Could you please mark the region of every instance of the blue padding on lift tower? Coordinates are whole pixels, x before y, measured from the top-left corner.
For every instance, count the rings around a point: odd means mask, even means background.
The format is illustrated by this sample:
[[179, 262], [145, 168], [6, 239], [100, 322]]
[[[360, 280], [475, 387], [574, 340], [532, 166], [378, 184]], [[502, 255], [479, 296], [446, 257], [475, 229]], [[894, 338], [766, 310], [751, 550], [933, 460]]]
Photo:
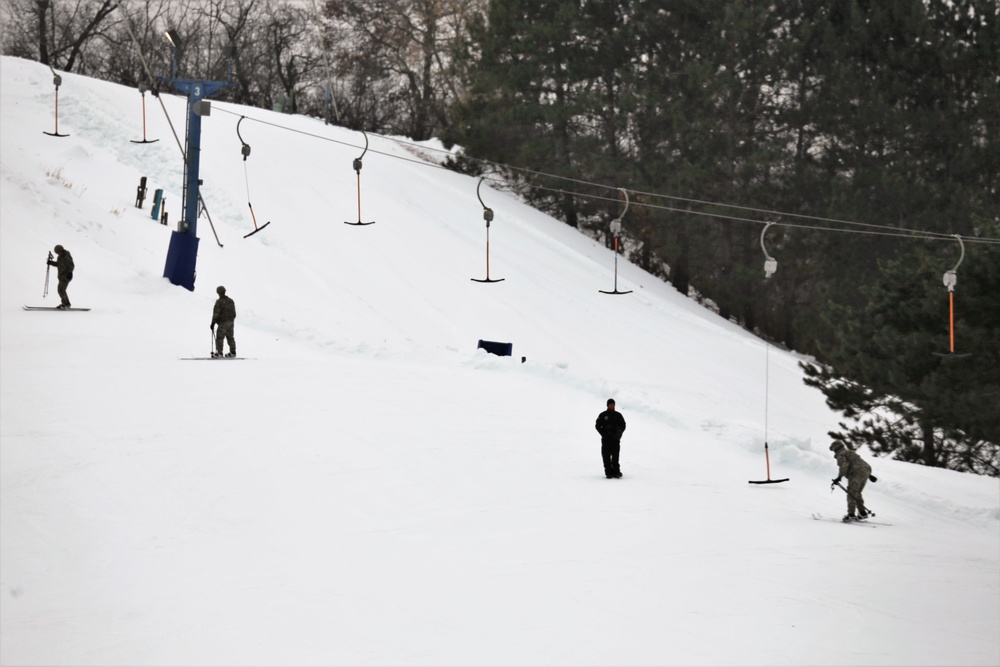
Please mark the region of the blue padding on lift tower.
[[185, 287], [190, 291], [194, 291], [195, 273], [199, 239], [196, 237], [181, 231], [173, 231], [170, 242], [164, 272], [164, 277], [168, 278], [172, 284]]

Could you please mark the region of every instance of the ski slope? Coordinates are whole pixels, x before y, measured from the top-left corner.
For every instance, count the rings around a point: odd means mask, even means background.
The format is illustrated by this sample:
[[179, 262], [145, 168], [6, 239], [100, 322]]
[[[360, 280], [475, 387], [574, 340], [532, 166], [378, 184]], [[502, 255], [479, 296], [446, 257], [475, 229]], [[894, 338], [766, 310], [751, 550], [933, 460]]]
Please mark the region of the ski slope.
[[[1000, 485], [997, 480], [867, 457], [880, 481], [865, 489], [868, 504], [888, 526], [853, 526], [811, 518], [842, 516], [845, 507], [826, 433], [838, 423], [820, 393], [803, 385], [798, 356], [771, 347], [621, 259], [616, 297], [612, 251], [484, 182], [479, 194], [496, 215], [490, 228], [489, 274], [504, 281], [484, 285], [487, 236], [475, 179], [440, 169], [440, 147], [372, 136], [359, 183], [362, 227], [343, 224], [358, 219], [358, 180], [351, 164], [365, 148], [362, 134], [314, 120], [216, 102], [202, 126], [201, 175], [208, 213], [197, 221], [200, 243], [194, 292], [162, 278], [170, 236], [181, 216], [183, 163], [167, 117], [184, 139], [185, 99], [146, 97], [146, 145], [137, 90], [63, 73], [56, 138], [52, 72], [36, 63], [5, 57], [0, 64], [0, 661], [7, 665], [1000, 665]], [[181, 362], [211, 352], [210, 321], [216, 285], [224, 285], [237, 305], [236, 340], [243, 361]], [[57, 305], [54, 274], [44, 299], [45, 255], [58, 242], [72, 252], [78, 270], [68, 292], [87, 313], [25, 312], [22, 305]], [[622, 441], [622, 480], [604, 479], [594, 419], [612, 396], [629, 424]], [[513, 343], [513, 357], [498, 357], [476, 348], [479, 339]], [[169, 225], [150, 218], [155, 188], [164, 189]], [[148, 178], [149, 197], [141, 210], [134, 201], [140, 176]], [[765, 440], [776, 485], [748, 485], [766, 478]]]

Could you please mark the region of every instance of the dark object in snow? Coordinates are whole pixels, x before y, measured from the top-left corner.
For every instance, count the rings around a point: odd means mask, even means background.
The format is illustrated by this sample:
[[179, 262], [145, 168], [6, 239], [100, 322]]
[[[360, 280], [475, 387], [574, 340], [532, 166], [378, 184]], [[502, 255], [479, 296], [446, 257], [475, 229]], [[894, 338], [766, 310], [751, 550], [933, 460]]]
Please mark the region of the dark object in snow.
[[507, 343], [491, 341], [488, 341], [480, 339], [478, 342], [477, 347], [485, 350], [489, 353], [501, 356], [512, 356], [512, 343]]

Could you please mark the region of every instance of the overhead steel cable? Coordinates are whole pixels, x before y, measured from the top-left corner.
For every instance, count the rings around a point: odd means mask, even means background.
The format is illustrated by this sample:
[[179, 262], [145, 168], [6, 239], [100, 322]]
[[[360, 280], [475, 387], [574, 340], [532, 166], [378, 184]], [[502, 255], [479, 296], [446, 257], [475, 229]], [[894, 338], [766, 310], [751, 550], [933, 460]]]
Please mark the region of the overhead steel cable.
[[[712, 218], [757, 224], [773, 223], [780, 226], [806, 230], [821, 231], [954, 242], [957, 235], [932, 231], [918, 230], [766, 209], [628, 189], [632, 195], [686, 202], [690, 204], [735, 209], [767, 216], [767, 220], [646, 202], [637, 205], [652, 209]], [[529, 175], [533, 177], [560, 180], [582, 186], [605, 189], [619, 193], [623, 188], [505, 164], [481, 158], [468, 157], [470, 161], [498, 170]], [[492, 175], [484, 178], [510, 188], [517, 185], [533, 189], [580, 198], [619, 203], [619, 197], [609, 197], [526, 182], [515, 184]], [[246, 120], [251, 120], [277, 128], [342, 145], [360, 149], [361, 145], [246, 116]], [[451, 171], [447, 166], [369, 148], [368, 152], [421, 165]], [[392, 137], [383, 137], [383, 139], [424, 151], [437, 152], [452, 155], [450, 151], [439, 149]], [[961, 237], [964, 242], [992, 245], [1000, 245], [1000, 238]], [[792, 221], [787, 218], [852, 227], [848, 229]], [[243, 117], [245, 115], [219, 108], [221, 112]]]

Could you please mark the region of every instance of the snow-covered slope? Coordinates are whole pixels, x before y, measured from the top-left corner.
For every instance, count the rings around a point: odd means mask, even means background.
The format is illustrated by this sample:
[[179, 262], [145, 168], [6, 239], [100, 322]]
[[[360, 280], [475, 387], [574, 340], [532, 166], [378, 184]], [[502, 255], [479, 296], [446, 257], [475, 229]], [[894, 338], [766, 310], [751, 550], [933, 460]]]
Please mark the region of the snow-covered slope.
[[[849, 526], [810, 518], [841, 516], [845, 497], [829, 488], [836, 471], [825, 433], [838, 423], [819, 393], [804, 386], [795, 356], [772, 348], [622, 260], [618, 286], [634, 293], [612, 297], [613, 256], [601, 245], [484, 184], [480, 194], [495, 213], [490, 235], [490, 285], [471, 281], [486, 275], [486, 231], [474, 179], [439, 169], [412, 145], [373, 135], [361, 175], [362, 217], [377, 224], [357, 228], [358, 184], [352, 163], [365, 146], [362, 135], [318, 121], [215, 102], [203, 125], [201, 179], [212, 223], [202, 216], [196, 290], [175, 287], [162, 277], [170, 235], [181, 215], [182, 159], [158, 100], [146, 98], [148, 145], [129, 141], [142, 138], [142, 100], [135, 90], [64, 73], [55, 139], [52, 73], [38, 64], [4, 57], [0, 64], [0, 662], [7, 664], [405, 664], [409, 665], [754, 664], [1000, 664], [1000, 487], [996, 480], [870, 458], [880, 481], [866, 489], [868, 503], [889, 526]], [[90, 313], [27, 313], [21, 304], [56, 305], [55, 275], [44, 300], [45, 254], [58, 242], [72, 252], [78, 268], [69, 295]], [[236, 301], [239, 362], [181, 361], [211, 351], [210, 315], [219, 283]], [[611, 395], [629, 423], [622, 444], [623, 480], [604, 479], [594, 419]], [[171, 224], [162, 226], [133, 204], [140, 177], [164, 191]], [[185, 101], [165, 94], [162, 102], [183, 140]], [[513, 357], [497, 357], [476, 349], [478, 339], [513, 343]], [[775, 485], [749, 485], [766, 477], [765, 438]], [[253, 150], [244, 162], [236, 124], [241, 135]], [[255, 235], [248, 202], [265, 230]]]

